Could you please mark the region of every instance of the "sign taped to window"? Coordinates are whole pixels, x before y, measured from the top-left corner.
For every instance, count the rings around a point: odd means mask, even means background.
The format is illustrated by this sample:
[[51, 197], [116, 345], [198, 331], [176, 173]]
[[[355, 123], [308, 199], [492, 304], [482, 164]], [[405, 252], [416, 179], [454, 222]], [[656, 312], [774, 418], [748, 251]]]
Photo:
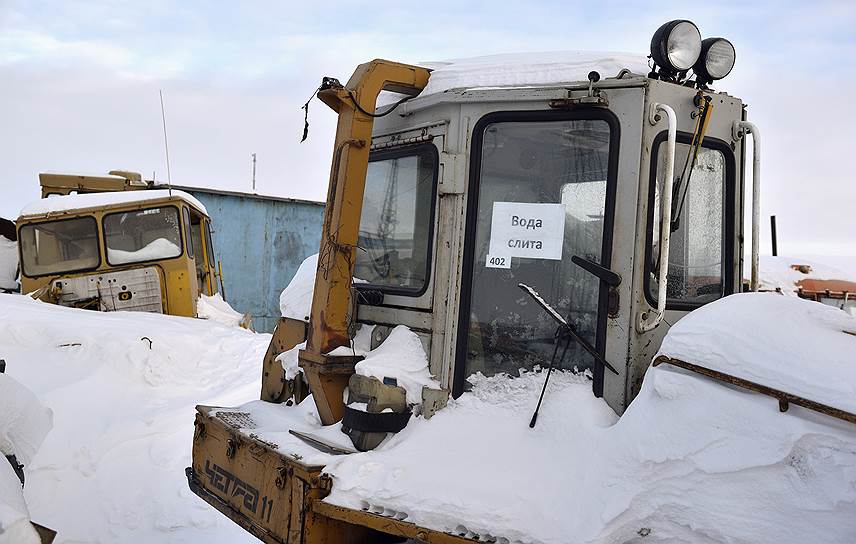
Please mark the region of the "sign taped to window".
[[538, 259], [560, 260], [562, 256], [566, 210], [564, 204], [551, 203], [493, 202], [489, 255], [497, 257], [515, 257]]

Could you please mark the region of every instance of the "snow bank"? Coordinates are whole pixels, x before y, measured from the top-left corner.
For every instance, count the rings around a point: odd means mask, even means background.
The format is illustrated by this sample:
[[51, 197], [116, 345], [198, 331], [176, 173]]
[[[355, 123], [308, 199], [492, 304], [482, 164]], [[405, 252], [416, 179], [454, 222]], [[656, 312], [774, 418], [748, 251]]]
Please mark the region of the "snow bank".
[[646, 57], [642, 55], [627, 53], [576, 51], [501, 54], [437, 62], [427, 62], [422, 65], [433, 70], [426, 87], [419, 96], [426, 96], [454, 89], [468, 88], [537, 86], [588, 81], [588, 72], [598, 71], [603, 78], [616, 76], [625, 67], [635, 74], [646, 75], [650, 70]]
[[0, 544], [40, 544], [40, 539], [30, 523], [30, 516], [23, 494], [20, 481], [10, 464], [2, 456], [15, 455], [18, 462], [25, 465], [26, 469], [52, 425], [52, 412], [43, 406], [32, 392], [6, 374], [0, 374], [0, 455], [0, 516]]
[[51, 428], [53, 419], [51, 410], [45, 407], [32, 392], [7, 374], [0, 374], [0, 452], [4, 455], [15, 455], [20, 463], [26, 465], [30, 463], [48, 432]]
[[51, 197], [32, 202], [23, 208], [19, 215], [24, 216], [54, 213], [111, 205], [142, 202], [171, 197], [179, 197], [207, 215], [207, 210], [201, 202], [190, 194], [180, 190], [158, 189], [154, 190], [140, 190], [68, 195]]
[[0, 544], [40, 544], [41, 540], [30, 522], [30, 517], [21, 487], [21, 483], [11, 466], [5, 459], [0, 459]]
[[195, 543], [222, 543], [257, 542], [248, 534], [189, 491], [184, 470], [190, 464], [195, 404], [233, 405], [259, 395], [259, 367], [271, 336], [190, 318], [130, 312], [101, 313], [49, 305], [24, 297], [0, 296], [0, 345], [8, 366], [7, 373], [32, 390], [54, 412], [54, 426], [29, 466], [25, 494], [33, 519], [60, 532], [56, 544], [86, 542], [134, 543], [145, 542]]
[[15, 290], [18, 286], [17, 278], [18, 276], [18, 249], [17, 242], [8, 239], [0, 234], [0, 289]]
[[[665, 365], [648, 369], [641, 392], [618, 422], [606, 404], [592, 396], [590, 383], [579, 374], [554, 373], [535, 429], [527, 427], [545, 375], [526, 372], [516, 379], [475, 377], [473, 388], [429, 420], [413, 418], [407, 428], [375, 451], [335, 458], [325, 469], [335, 480], [329, 502], [398, 517], [437, 530], [536, 544], [654, 542], [713, 542], [850, 543], [856, 541], [856, 426], [795, 406], [782, 415], [775, 400]], [[820, 383], [842, 381], [848, 384], [827, 384], [823, 398], [849, 405], [843, 394], [854, 381], [844, 367], [847, 360], [852, 368], [855, 338], [834, 329], [854, 322], [841, 311], [815, 303], [769, 294], [735, 295], [702, 308], [679, 322], [666, 337], [664, 352], [689, 356], [716, 349], [730, 360], [738, 355], [747, 377], [779, 378], [793, 391], [804, 383], [815, 393]], [[808, 348], [787, 353], [786, 349], [797, 349], [796, 340], [783, 341], [799, 327], [809, 328], [815, 336], [798, 335], [817, 351], [807, 360]], [[705, 347], [690, 353], [673, 349], [694, 342]], [[768, 334], [776, 327], [766, 323], [781, 318], [781, 333]], [[754, 357], [747, 351], [750, 333], [755, 341]]]
[[441, 389], [439, 382], [432, 377], [428, 369], [428, 359], [418, 335], [411, 331], [405, 326], [399, 325], [393, 329], [385, 340], [374, 350], [367, 353], [364, 359], [355, 365], [355, 372], [360, 375], [377, 378], [382, 381], [386, 378], [395, 378], [399, 387], [405, 388], [407, 403], [412, 404], [418, 404], [422, 402], [422, 387], [428, 387], [436, 389]]
[[181, 248], [171, 241], [164, 238], [158, 238], [136, 251], [129, 251], [107, 248], [107, 254], [108, 260], [111, 264], [116, 265], [175, 257], [181, 254]]
[[[856, 271], [848, 271], [811, 260], [799, 258], [776, 256], [761, 256], [759, 266], [759, 289], [763, 291], [774, 291], [779, 290], [786, 295], [797, 296], [797, 282], [807, 279], [827, 280], [832, 279], [850, 281], [856, 281]], [[806, 274], [795, 269], [791, 265], [806, 265], [811, 268]]]
[[856, 319], [836, 308], [793, 297], [787, 297], [774, 293], [747, 293], [730, 296], [697, 309], [680, 320], [671, 328], [658, 353], [726, 373], [856, 414]]
[[231, 307], [222, 297], [219, 293], [210, 296], [202, 294], [197, 303], [197, 316], [202, 319], [206, 319], [228, 326], [235, 327], [239, 327], [243, 321], [245, 316]]
[[301, 264], [289, 284], [280, 294], [280, 307], [282, 316], [300, 320], [304, 320], [310, 315], [317, 265], [318, 253], [306, 258]]

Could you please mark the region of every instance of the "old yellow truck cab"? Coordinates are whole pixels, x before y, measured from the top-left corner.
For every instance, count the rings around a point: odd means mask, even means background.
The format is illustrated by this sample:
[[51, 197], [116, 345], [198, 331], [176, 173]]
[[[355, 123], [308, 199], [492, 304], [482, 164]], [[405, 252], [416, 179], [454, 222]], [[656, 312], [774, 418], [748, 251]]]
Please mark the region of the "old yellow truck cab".
[[30, 293], [42, 300], [69, 306], [109, 311], [118, 310], [143, 311], [191, 317], [197, 316], [197, 300], [200, 294], [212, 295], [217, 292], [210, 222], [205, 207], [191, 195], [177, 190], [147, 190], [82, 194], [68, 194], [42, 199], [24, 208], [17, 220], [21, 270], [22, 293]]

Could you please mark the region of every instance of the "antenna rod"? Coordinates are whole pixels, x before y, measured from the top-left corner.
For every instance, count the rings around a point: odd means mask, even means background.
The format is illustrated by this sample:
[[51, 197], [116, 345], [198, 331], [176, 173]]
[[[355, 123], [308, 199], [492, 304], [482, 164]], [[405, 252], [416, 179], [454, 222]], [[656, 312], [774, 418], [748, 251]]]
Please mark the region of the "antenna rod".
[[165, 118], [165, 114], [163, 96], [162, 90], [159, 90], [160, 97], [160, 101], [162, 113], [162, 118], [164, 138], [166, 159], [166, 163], [168, 178], [168, 188], [170, 196], [172, 195], [171, 190], [171, 177], [169, 155], [167, 133], [167, 128]]
[[253, 164], [252, 175], [252, 189], [254, 193], [256, 189], [256, 153], [252, 153]]

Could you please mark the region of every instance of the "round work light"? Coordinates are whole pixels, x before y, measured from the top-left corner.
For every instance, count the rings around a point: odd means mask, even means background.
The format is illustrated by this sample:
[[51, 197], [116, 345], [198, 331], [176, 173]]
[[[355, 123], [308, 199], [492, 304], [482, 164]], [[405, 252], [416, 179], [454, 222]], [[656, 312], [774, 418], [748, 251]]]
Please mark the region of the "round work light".
[[709, 38], [702, 41], [700, 55], [697, 61], [693, 66], [693, 70], [700, 84], [706, 84], [724, 78], [730, 73], [734, 66], [736, 57], [735, 49], [729, 40], [722, 38]]
[[701, 35], [695, 24], [687, 20], [673, 20], [661, 26], [655, 33], [651, 42], [651, 57], [664, 74], [673, 76], [680, 72], [685, 72], [695, 65], [701, 52]]

